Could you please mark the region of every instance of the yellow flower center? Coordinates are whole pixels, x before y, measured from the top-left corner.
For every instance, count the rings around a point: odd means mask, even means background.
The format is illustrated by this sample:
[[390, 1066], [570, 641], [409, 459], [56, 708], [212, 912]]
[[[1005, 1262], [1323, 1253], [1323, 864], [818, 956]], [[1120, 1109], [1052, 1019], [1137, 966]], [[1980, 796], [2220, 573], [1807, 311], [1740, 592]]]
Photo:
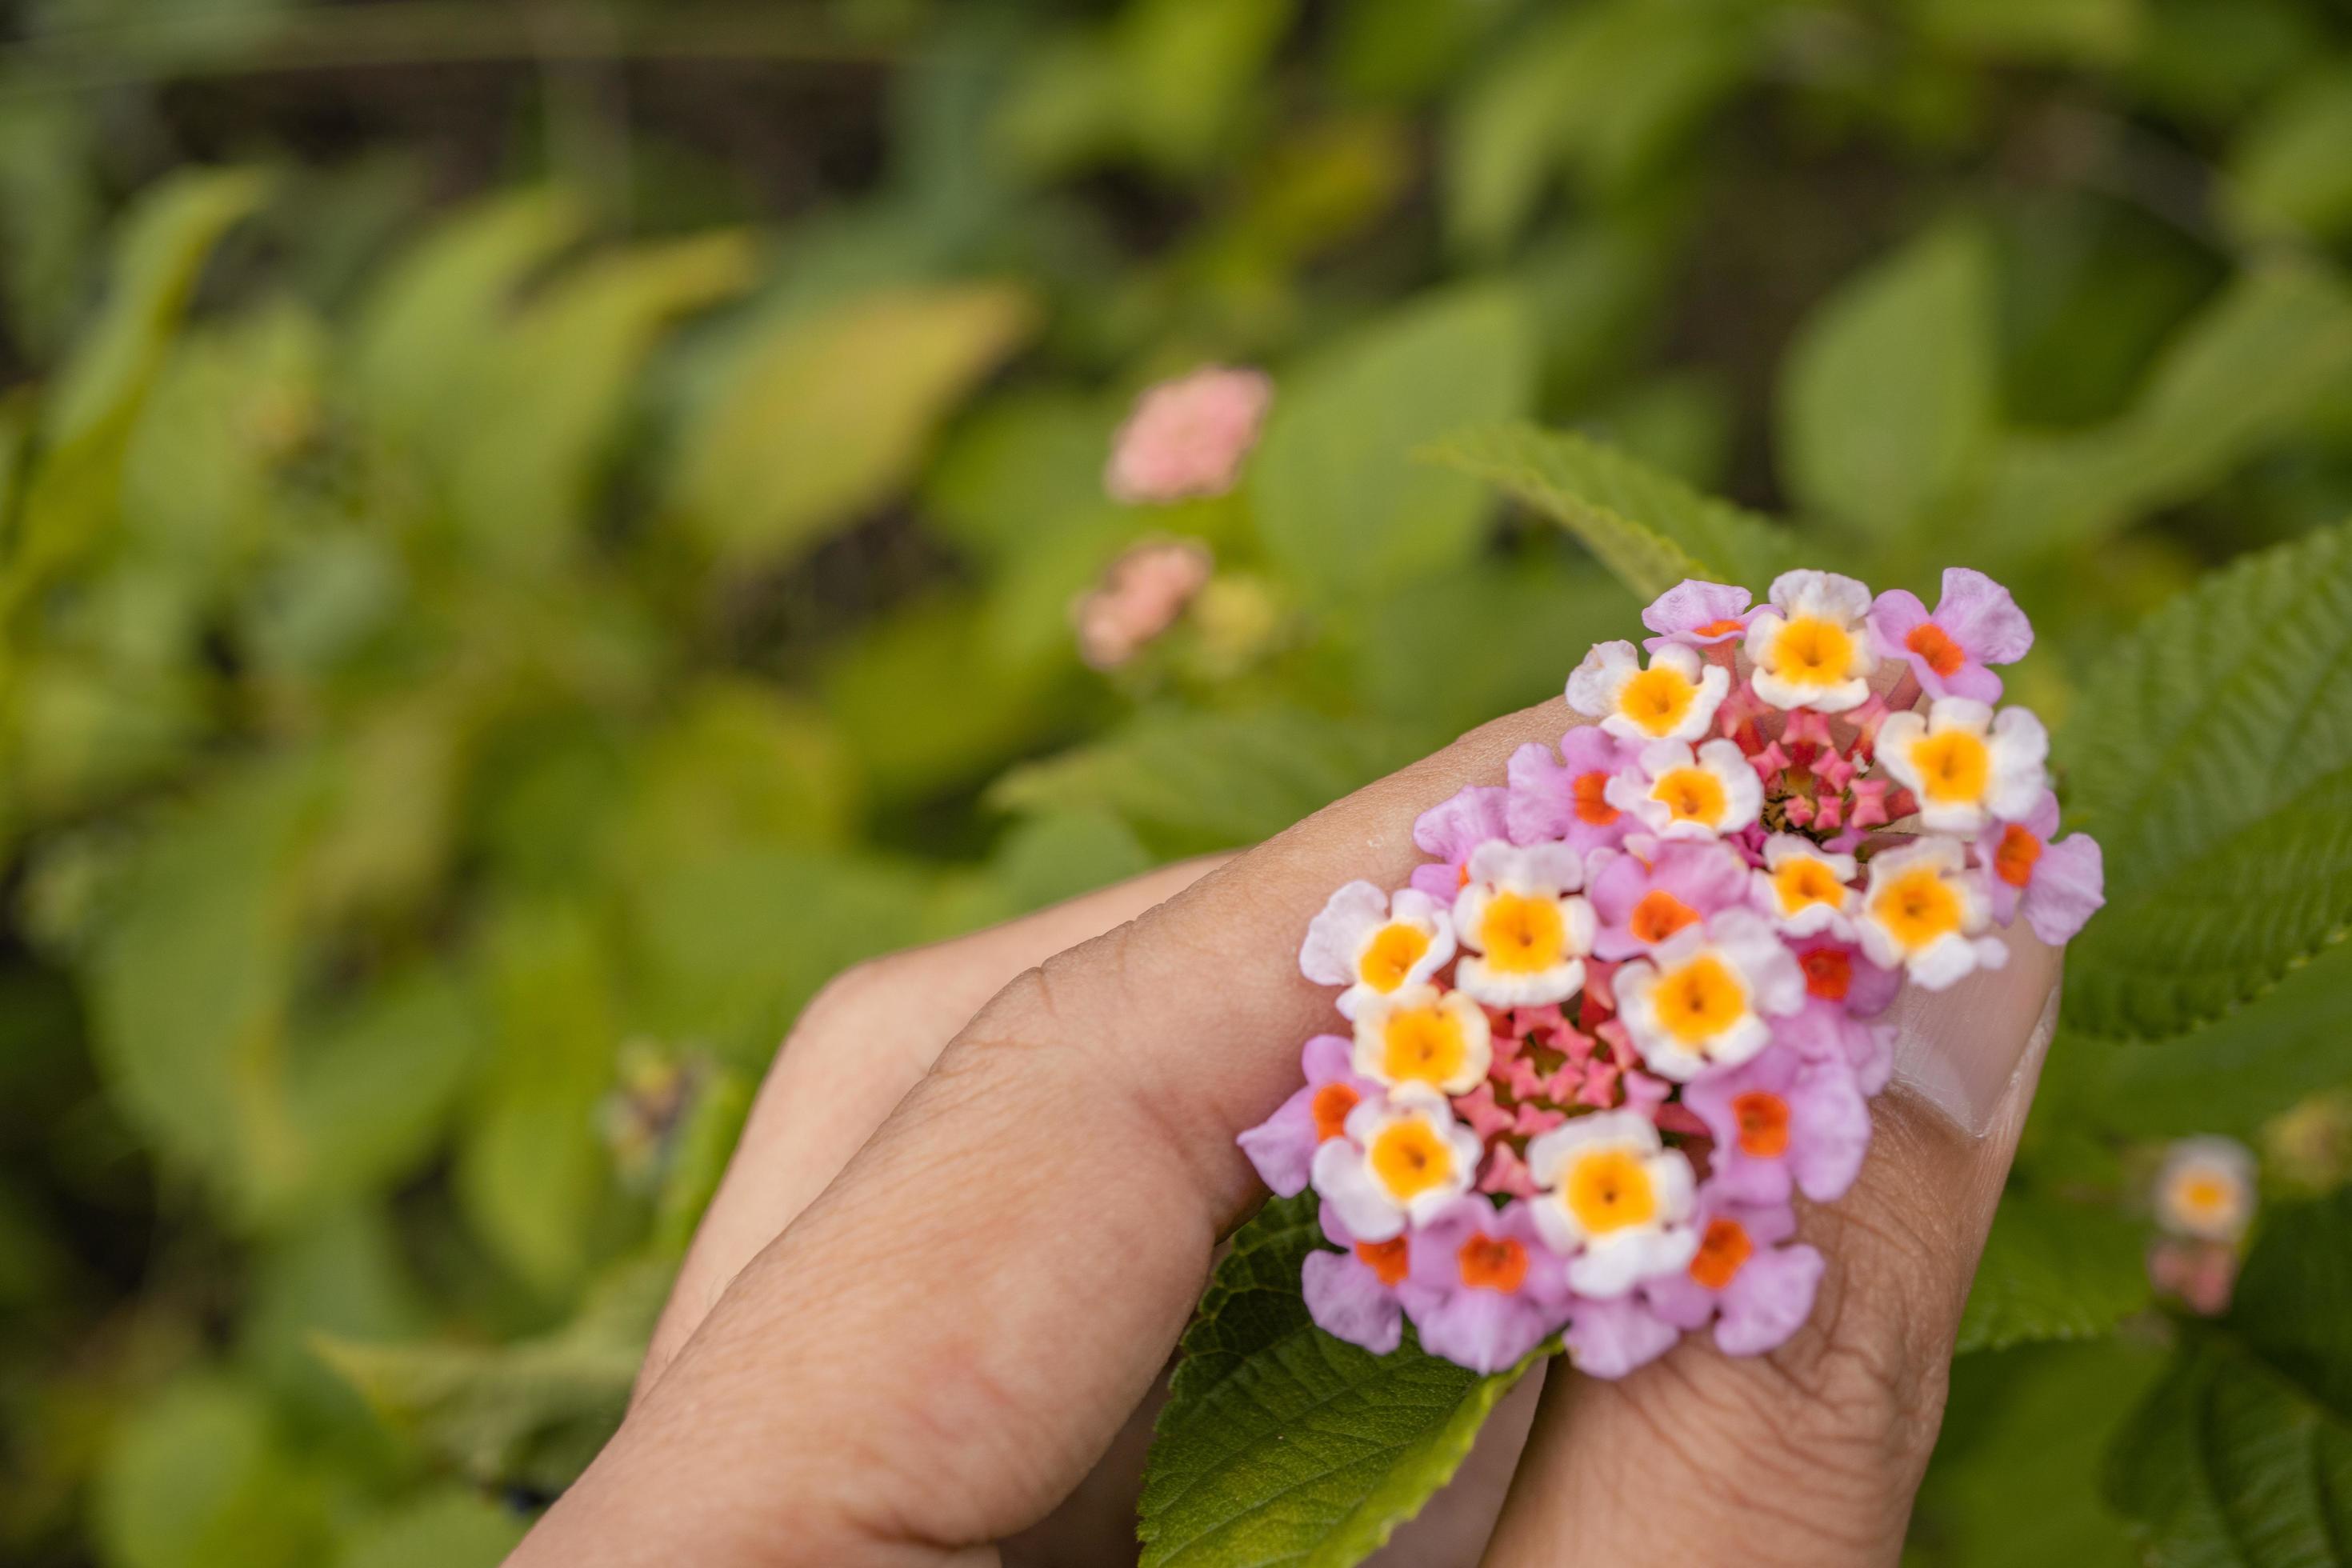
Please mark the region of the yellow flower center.
[[1706, 768], [1692, 766], [1672, 769], [1655, 780], [1651, 792], [1653, 798], [1665, 805], [1675, 821], [1695, 821], [1710, 825], [1721, 819], [1727, 810], [1727, 799], [1722, 781]]
[[1829, 687], [1847, 679], [1856, 648], [1852, 634], [1837, 622], [1818, 616], [1801, 616], [1788, 621], [1772, 639], [1769, 666], [1778, 678], [1800, 686]]
[[1415, 925], [1396, 921], [1380, 928], [1367, 943], [1359, 962], [1359, 974], [1363, 983], [1384, 994], [1401, 988], [1413, 966], [1426, 954], [1432, 942], [1429, 933]]
[[1898, 875], [1877, 890], [1871, 902], [1871, 912], [1879, 924], [1906, 951], [1916, 951], [1961, 929], [1964, 912], [1959, 895], [1935, 869], [1923, 868]]
[[1679, 671], [1670, 667], [1655, 667], [1632, 677], [1620, 691], [1619, 710], [1653, 737], [1664, 736], [1680, 723], [1690, 709], [1698, 688]]
[[1444, 1138], [1424, 1121], [1413, 1117], [1392, 1122], [1376, 1136], [1370, 1152], [1370, 1169], [1394, 1200], [1402, 1203], [1450, 1181], [1454, 1174], [1454, 1154]]
[[1479, 937], [1488, 968], [1496, 972], [1520, 974], [1539, 973], [1557, 965], [1563, 958], [1567, 937], [1565, 923], [1557, 900], [1498, 891], [1488, 900], [1480, 921]]
[[1685, 1046], [1698, 1046], [1722, 1034], [1747, 1016], [1748, 1003], [1746, 989], [1727, 965], [1711, 953], [1703, 953], [1660, 975], [1652, 991], [1652, 1000], [1663, 1028]]
[[1909, 761], [1920, 778], [1920, 789], [1927, 800], [1940, 804], [1979, 802], [1990, 784], [1990, 752], [1983, 738], [1969, 731], [1946, 731], [1927, 735], [1911, 744]]
[[1460, 1019], [1438, 1005], [1398, 1011], [1387, 1020], [1383, 1039], [1384, 1047], [1383, 1067], [1387, 1077], [1393, 1082], [1422, 1081], [1441, 1085], [1454, 1079], [1463, 1067], [1468, 1050]]
[[2201, 1218], [2214, 1216], [2225, 1212], [2231, 1205], [2231, 1186], [2211, 1173], [2199, 1173], [2188, 1176], [2180, 1182], [2176, 1194], [2179, 1206], [2189, 1214]]
[[1600, 1235], [1654, 1222], [1658, 1213], [1658, 1198], [1648, 1169], [1636, 1154], [1621, 1149], [1605, 1149], [1586, 1153], [1574, 1163], [1562, 1188], [1562, 1201], [1588, 1235]]
[[1842, 904], [1847, 889], [1828, 866], [1818, 860], [1800, 855], [1784, 861], [1772, 876], [1773, 888], [1783, 913], [1794, 915], [1812, 904]]

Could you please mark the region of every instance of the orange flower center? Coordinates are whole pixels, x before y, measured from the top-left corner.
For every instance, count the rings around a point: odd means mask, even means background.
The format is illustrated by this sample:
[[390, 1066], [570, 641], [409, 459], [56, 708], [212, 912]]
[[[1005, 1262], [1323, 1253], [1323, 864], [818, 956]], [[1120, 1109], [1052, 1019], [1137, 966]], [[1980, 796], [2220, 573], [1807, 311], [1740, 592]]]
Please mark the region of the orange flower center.
[[1852, 959], [1850, 954], [1838, 949], [1823, 947], [1812, 950], [1803, 954], [1801, 960], [1809, 994], [1827, 1000], [1843, 1001], [1848, 994], [1852, 981]]
[[1347, 1083], [1335, 1081], [1321, 1086], [1312, 1099], [1311, 1107], [1318, 1143], [1341, 1135], [1347, 1117], [1360, 1102], [1360, 1093]]
[[1690, 1275], [1698, 1284], [1713, 1291], [1726, 1289], [1754, 1252], [1754, 1246], [1744, 1227], [1730, 1218], [1717, 1217], [1710, 1221], [1689, 1268]]
[[1516, 1239], [1473, 1234], [1460, 1247], [1457, 1257], [1460, 1277], [1465, 1286], [1507, 1293], [1518, 1289], [1528, 1271], [1525, 1247]]
[[1406, 1276], [1409, 1266], [1408, 1245], [1405, 1237], [1401, 1236], [1385, 1241], [1355, 1243], [1354, 1251], [1359, 1259], [1371, 1269], [1381, 1284], [1392, 1287], [1402, 1282]]
[[1580, 775], [1574, 782], [1574, 810], [1579, 820], [1592, 826], [1606, 826], [1615, 822], [1622, 814], [1606, 801], [1604, 793], [1610, 775], [1602, 771], [1595, 770]]
[[1713, 621], [1696, 628], [1695, 635], [1705, 637], [1718, 637], [1742, 630], [1742, 623], [1736, 619], [1727, 618]]
[[1906, 637], [1905, 645], [1907, 650], [1921, 657], [1937, 676], [1948, 678], [1958, 672], [1965, 663], [1966, 658], [1963, 648], [1941, 628], [1931, 622], [1924, 622]]
[[2027, 885], [2044, 846], [2035, 835], [2021, 826], [2012, 823], [2006, 826], [1994, 857], [1995, 871], [2001, 880], [2013, 887], [2022, 889]]
[[1696, 910], [1663, 889], [1652, 889], [1639, 900], [1629, 917], [1629, 930], [1639, 940], [1651, 944], [1661, 942], [1700, 918]]
[[1742, 1152], [1755, 1158], [1776, 1158], [1786, 1152], [1789, 1142], [1790, 1110], [1786, 1101], [1779, 1096], [1761, 1090], [1749, 1090], [1734, 1098], [1731, 1108], [1737, 1126], [1737, 1140]]

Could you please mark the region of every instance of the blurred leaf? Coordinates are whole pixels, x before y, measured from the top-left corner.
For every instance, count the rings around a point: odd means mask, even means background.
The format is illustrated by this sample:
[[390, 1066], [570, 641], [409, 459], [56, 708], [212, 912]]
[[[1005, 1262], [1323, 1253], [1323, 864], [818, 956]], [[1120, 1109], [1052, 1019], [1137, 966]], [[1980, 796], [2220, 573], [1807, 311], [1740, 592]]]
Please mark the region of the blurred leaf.
[[270, 1243], [255, 1260], [251, 1300], [240, 1324], [239, 1356], [313, 1435], [337, 1436], [329, 1424], [355, 1425], [371, 1436], [374, 1429], [352, 1391], [318, 1361], [310, 1341], [320, 1332], [370, 1339], [388, 1339], [419, 1331], [424, 1309], [386, 1213], [373, 1204], [330, 1207]]
[[89, 258], [96, 247], [103, 196], [90, 157], [97, 129], [86, 101], [72, 94], [18, 94], [0, 105], [0, 280], [5, 282], [11, 327], [18, 341], [46, 361], [69, 327], [90, 271]]
[[577, 204], [559, 192], [535, 191], [491, 197], [445, 220], [395, 260], [366, 302], [352, 338], [351, 374], [356, 394], [386, 431], [405, 440], [451, 442], [462, 436], [465, 408], [452, 405], [448, 389], [469, 384], [499, 340], [516, 292], [530, 275], [581, 235], [585, 218]]
[[2085, 683], [2079, 721], [2065, 731], [2063, 752], [2074, 816], [2105, 848], [2108, 904], [2071, 947], [2066, 1000], [2068, 1022], [2089, 1032], [2162, 1037], [2221, 1015], [2265, 990], [2352, 926], [2352, 685], [2338, 677], [2352, 654], [2352, 524], [2240, 561], [2146, 621]]
[[740, 1140], [752, 1103], [754, 1086], [747, 1077], [722, 1067], [711, 1069], [696, 1083], [683, 1121], [671, 1134], [672, 1145], [656, 1207], [655, 1241], [658, 1248], [682, 1258], [714, 1195]]
[[151, 188], [122, 223], [113, 257], [107, 306], [58, 374], [47, 405], [43, 437], [51, 448], [68, 447], [95, 433], [101, 424], [121, 416], [139, 397], [184, 311], [203, 265], [229, 227], [256, 210], [268, 188], [262, 174], [249, 170], [195, 170], [174, 175]]
[[1312, 1195], [1273, 1202], [1234, 1238], [1183, 1340], [1147, 1464], [1139, 1521], [1143, 1568], [1284, 1561], [1316, 1568], [1345, 1568], [1369, 1556], [1453, 1477], [1494, 1405], [1547, 1351], [1539, 1350], [1511, 1371], [1484, 1378], [1409, 1344], [1389, 1356], [1374, 1356], [1315, 1329], [1297, 1289], [1300, 1263], [1322, 1240]]
[[319, 1353], [362, 1393], [381, 1418], [478, 1482], [559, 1491], [575, 1478], [616, 1427], [674, 1272], [667, 1259], [644, 1259], [623, 1264], [593, 1289], [578, 1315], [556, 1332], [496, 1348], [440, 1344], [370, 1344], [322, 1335], [316, 1342]]
[[2242, 226], [2255, 236], [2299, 235], [2324, 240], [2342, 236], [2352, 224], [2352, 171], [2342, 153], [2352, 142], [2352, 67], [2338, 61], [2316, 70], [2264, 104], [2231, 150], [2228, 209]]
[[1129, 823], [1149, 843], [1169, 855], [1247, 845], [1271, 836], [1410, 758], [1397, 735], [1378, 724], [1336, 721], [1303, 711], [1274, 710], [1231, 713], [1149, 712], [1101, 741], [1053, 759], [1017, 767], [989, 790], [990, 804], [1013, 811], [1108, 811]]
[[1006, 284], [887, 290], [774, 323], [765, 340], [749, 351], [734, 380], [685, 439], [674, 494], [684, 521], [706, 544], [729, 560], [770, 562], [795, 555], [883, 501], [907, 482], [945, 413], [1034, 330], [1035, 310], [1027, 294]]
[[1518, 500], [1560, 522], [1638, 597], [1645, 601], [1691, 577], [1736, 583], [1760, 591], [1799, 557], [1796, 538], [1771, 521], [1707, 497], [1603, 444], [1578, 435], [1507, 426], [1461, 433], [1430, 449], [1429, 458], [1486, 479]]
[[1475, 482], [1413, 460], [1414, 447], [1464, 426], [1510, 419], [1525, 411], [1533, 374], [1524, 316], [1513, 294], [1484, 289], [1425, 301], [1360, 330], [1283, 378], [1262, 444], [1251, 461], [1249, 489], [1268, 554], [1318, 596], [1334, 599], [1378, 595], [1469, 557], [1487, 506]]
[[2236, 1288], [2233, 1304], [2217, 1330], [2186, 1324], [2183, 1350], [2171, 1371], [2119, 1435], [2110, 1458], [2109, 1496], [2142, 1531], [2151, 1562], [2247, 1565], [2342, 1563], [2352, 1500], [2352, 1192], [2327, 1200], [2282, 1208], [2268, 1215]]
[[988, 399], [952, 429], [923, 482], [924, 520], [949, 542], [985, 560], [1017, 559], [1071, 516], [1108, 509], [1103, 479], [1118, 412], [1097, 398], [1020, 390]]
[[2142, 0], [1911, 0], [1922, 31], [1937, 45], [1968, 53], [2005, 59], [2088, 65], [2115, 64], [2128, 57], [2140, 37]]
[[1506, 246], [1525, 224], [1556, 168], [1571, 165], [1603, 191], [1629, 184], [1645, 172], [1739, 79], [1753, 37], [1748, 8], [1698, 1], [1613, 0], [1605, 4], [1561, 10], [1537, 31], [1510, 39], [1487, 72], [1471, 81], [1451, 123], [1444, 155], [1447, 226], [1454, 240], [1474, 254], [1492, 254]]
[[1784, 362], [1780, 398], [1779, 447], [1782, 471], [1801, 504], [1866, 539], [1918, 541], [1985, 451], [1995, 412], [1994, 331], [1989, 257], [1983, 236], [1972, 227], [1955, 225], [1933, 229], [1846, 283], [1808, 319]]
[[2002, 1349], [2028, 1342], [2094, 1338], [2109, 1332], [2121, 1319], [2147, 1303], [2149, 1293], [2142, 1262], [2139, 1227], [2116, 1212], [2032, 1194], [2012, 1194], [2000, 1204], [1969, 1297], [1956, 1344], [1958, 1353]]
[[1989, 565], [2095, 542], [2142, 513], [2191, 496], [2306, 416], [2314, 397], [2352, 372], [2352, 294], [2334, 275], [2312, 266], [2284, 261], [2249, 270], [2174, 336], [2129, 413], [2116, 422], [2088, 432], [2060, 436], [2015, 435], [2003, 441], [1989, 475], [1980, 540], [1969, 547]]
[[314, 1479], [302, 1473], [272, 1430], [265, 1403], [243, 1385], [206, 1376], [181, 1383], [139, 1406], [105, 1460], [94, 1500], [95, 1531], [108, 1568], [308, 1568], [320, 1560], [326, 1545], [324, 1511]]
[[748, 234], [717, 232], [599, 256], [575, 267], [543, 287], [498, 337], [476, 386], [444, 390], [471, 404], [454, 458], [452, 485], [459, 519], [476, 542], [513, 562], [545, 562], [584, 520], [600, 448], [612, 438], [621, 413], [635, 388], [641, 366], [670, 321], [733, 295], [751, 282], [753, 251]]
[[202, 1172], [228, 1195], [289, 1186], [301, 1168], [301, 1142], [284, 1096], [286, 1008], [292, 981], [294, 934], [289, 868], [316, 800], [314, 776], [299, 767], [280, 767], [232, 778], [164, 822], [139, 855], [118, 911], [100, 934], [83, 977], [93, 1011], [93, 1048], [111, 1099], [167, 1159]]
[[451, 1486], [434, 1489], [370, 1520], [348, 1533], [335, 1568], [496, 1568], [522, 1539], [527, 1521], [517, 1514], [467, 1489]]
[[630, 805], [625, 852], [648, 868], [718, 856], [749, 846], [815, 846], [845, 838], [856, 804], [856, 776], [839, 736], [819, 710], [766, 684], [744, 679], [709, 679], [685, 689], [669, 700], [672, 721], [641, 745], [641, 776]]
[[487, 938], [486, 1001], [496, 1034], [495, 1051], [459, 1152], [457, 1188], [470, 1223], [499, 1256], [538, 1290], [552, 1295], [576, 1283], [588, 1264], [589, 1234], [605, 1177], [605, 1161], [595, 1133], [595, 1107], [613, 1081], [620, 1033], [608, 994], [612, 966], [606, 944], [590, 917], [579, 908], [551, 904], [514, 909], [501, 915]]
[[2139, 1563], [2121, 1519], [2102, 1501], [2099, 1484], [2105, 1448], [2163, 1364], [2156, 1350], [2119, 1338], [2070, 1345], [2036, 1346], [1967, 1357], [1954, 1365], [1949, 1405], [1927, 1480], [1919, 1494], [1908, 1545], [1929, 1568], [2123, 1568]]

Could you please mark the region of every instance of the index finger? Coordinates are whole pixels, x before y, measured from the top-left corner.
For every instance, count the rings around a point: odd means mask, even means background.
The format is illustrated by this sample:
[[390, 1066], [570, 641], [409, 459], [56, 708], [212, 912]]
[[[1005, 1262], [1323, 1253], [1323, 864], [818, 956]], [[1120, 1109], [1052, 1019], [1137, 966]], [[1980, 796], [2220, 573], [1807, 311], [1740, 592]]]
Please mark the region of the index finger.
[[1401, 883], [1421, 858], [1411, 837], [1417, 815], [1471, 783], [1497, 783], [1514, 749], [1559, 738], [1571, 719], [1557, 701], [1503, 718], [1317, 814], [1144, 915], [1026, 973], [983, 1008], [829, 1189], [742, 1273], [666, 1376], [517, 1559], [555, 1561], [945, 1561], [1040, 1517], [1088, 1465], [1157, 1373], [1188, 1318], [1216, 1237], [1241, 1219], [1262, 1191], [1234, 1141], [1292, 1087], [1298, 1043], [1328, 1016], [1329, 997], [1298, 973], [1297, 937], [1335, 885], [1355, 876]]

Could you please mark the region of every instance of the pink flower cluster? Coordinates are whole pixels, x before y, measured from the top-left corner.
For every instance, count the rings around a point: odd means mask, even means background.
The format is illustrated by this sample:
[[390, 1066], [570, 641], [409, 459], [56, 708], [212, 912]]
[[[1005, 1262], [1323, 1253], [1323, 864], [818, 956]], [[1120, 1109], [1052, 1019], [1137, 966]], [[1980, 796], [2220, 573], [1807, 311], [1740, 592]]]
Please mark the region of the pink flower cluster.
[[1381, 1354], [1397, 1348], [1409, 1319], [1423, 1349], [1485, 1373], [1513, 1364], [1557, 1333], [1583, 1371], [1619, 1377], [1704, 1327], [1727, 1354], [1757, 1354], [1784, 1342], [1809, 1316], [1824, 1260], [1797, 1237], [1796, 1200], [1835, 1202], [1857, 1178], [1872, 1135], [1868, 1101], [1889, 1079], [1892, 1028], [1876, 1020], [1906, 981], [1939, 990], [2007, 958], [1994, 929], [2021, 915], [2042, 941], [2064, 942], [2102, 901], [2099, 847], [2082, 835], [2057, 840], [2043, 728], [2025, 709], [1995, 710], [2001, 665], [2027, 651], [2032, 630], [2006, 591], [1980, 574], [1953, 569], [1937, 607], [1822, 571], [1785, 573], [1759, 606], [1739, 587], [1686, 581], [1645, 609], [1647, 659], [1628, 641], [1598, 644], [1567, 680], [1568, 704], [1589, 722], [1511, 758], [1505, 786], [1471, 786], [1423, 816], [1413, 837], [1432, 858], [1393, 892], [1360, 880], [1340, 888], [1309, 926], [1299, 961], [1308, 979], [1334, 987], [1345, 1028], [1306, 1043], [1303, 1088], [1239, 1142], [1270, 1188], [1286, 1196], [1314, 1189], [1329, 1249], [1306, 1259], [1302, 1292], [1321, 1328]]

